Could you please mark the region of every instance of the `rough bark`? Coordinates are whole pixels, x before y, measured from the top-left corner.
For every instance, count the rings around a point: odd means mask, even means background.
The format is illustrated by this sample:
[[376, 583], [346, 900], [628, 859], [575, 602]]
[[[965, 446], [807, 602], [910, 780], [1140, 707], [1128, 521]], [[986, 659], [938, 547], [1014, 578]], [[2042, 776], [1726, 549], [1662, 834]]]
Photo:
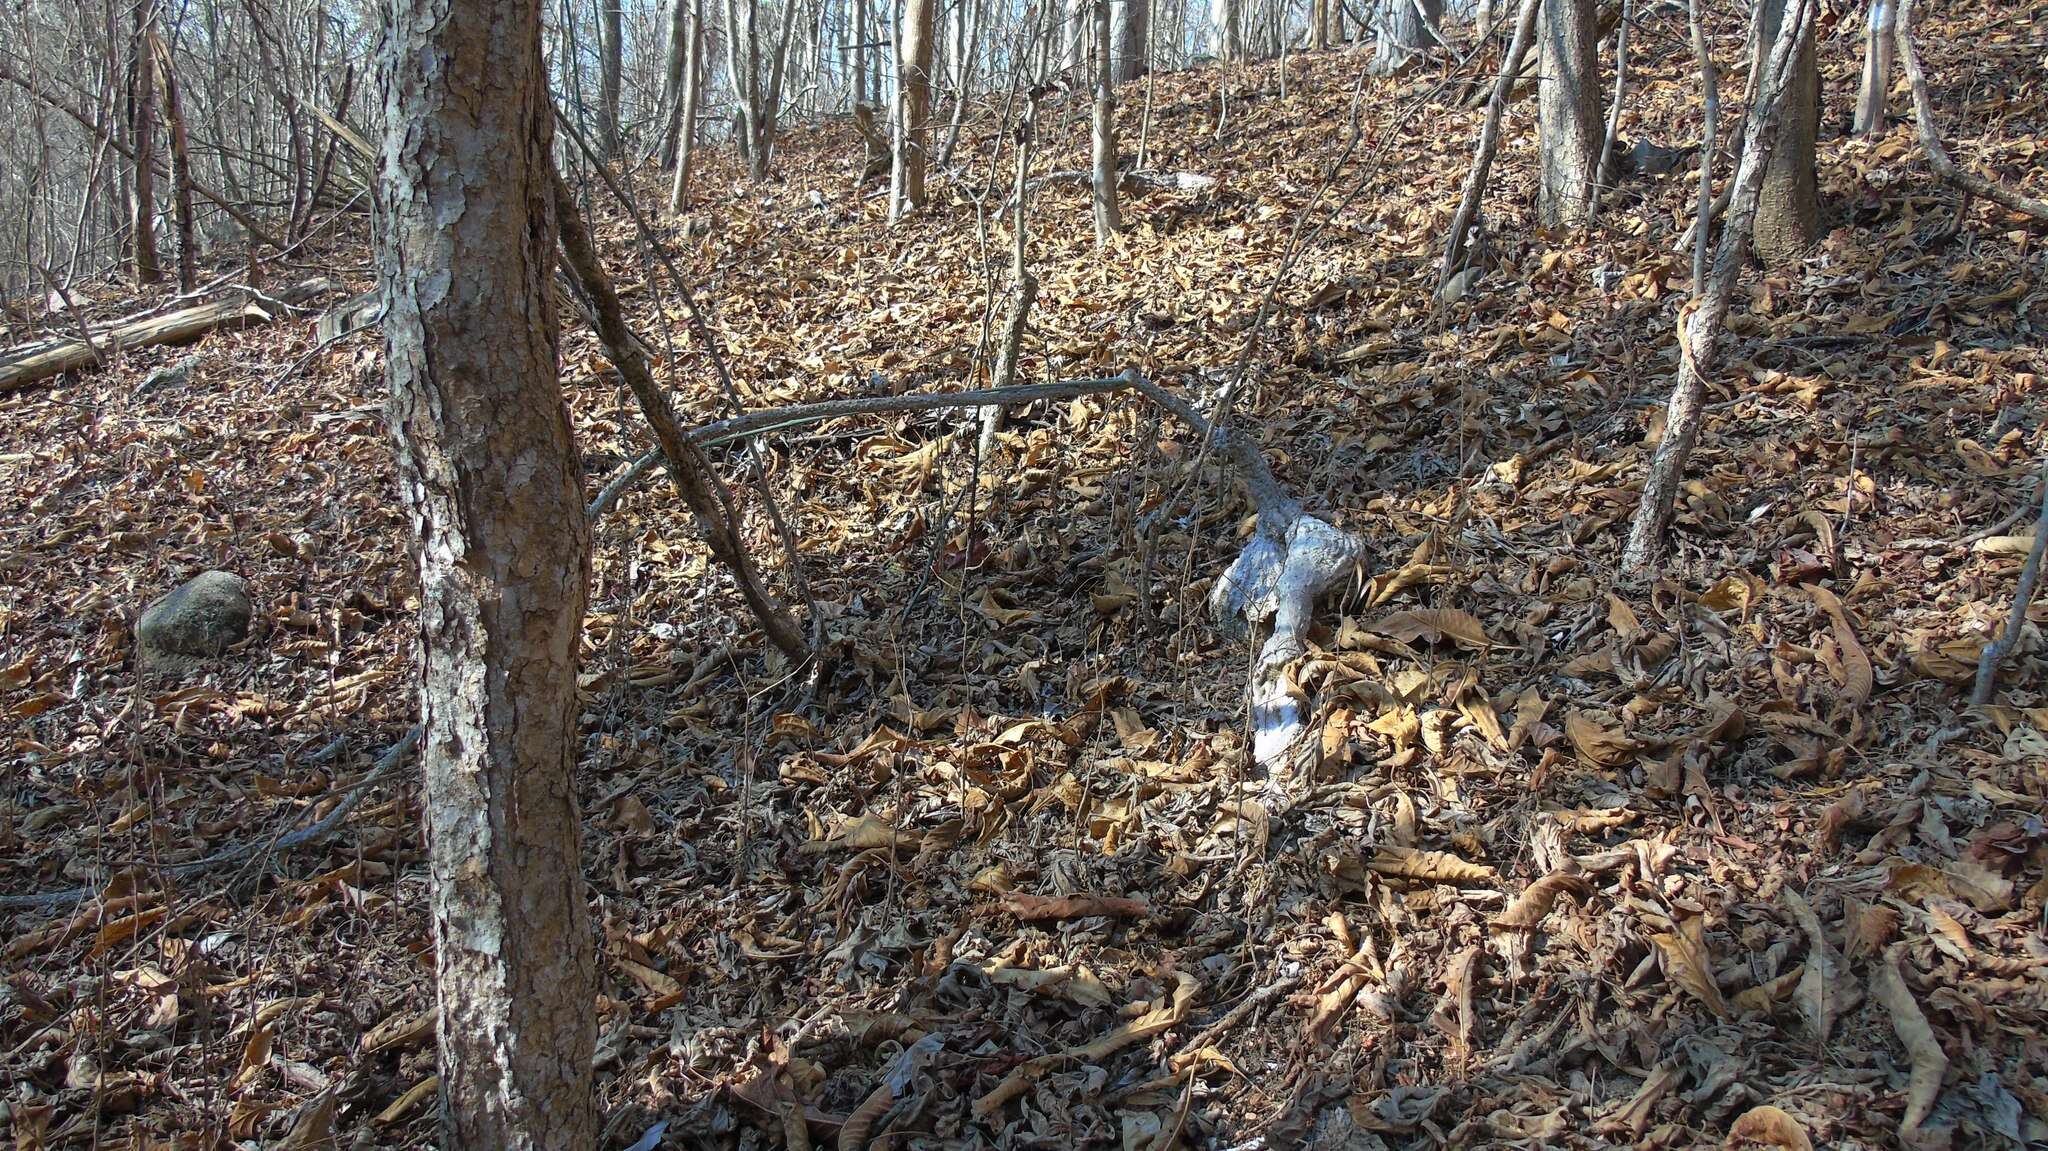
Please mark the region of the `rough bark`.
[[1718, 363], [1720, 332], [1733, 301], [1785, 101], [1785, 89], [1793, 78], [1797, 42], [1809, 35], [1819, 0], [1787, 0], [1787, 9], [1759, 82], [1744, 136], [1744, 146], [1732, 188], [1728, 218], [1717, 247], [1713, 271], [1697, 302], [1681, 316], [1679, 330], [1680, 370], [1666, 409], [1665, 433], [1653, 452], [1623, 557], [1623, 569], [1640, 574], [1660, 554], [1683, 471], [1703, 422], [1706, 380]]
[[557, 175], [552, 182], [565, 267], [589, 302], [598, 332], [616, 369], [632, 391], [662, 450], [674, 487], [695, 516], [712, 554], [731, 574], [771, 642], [798, 663], [811, 654], [801, 627], [786, 606], [770, 592], [745, 548], [730, 497], [700, 446], [689, 438], [665, 390], [655, 380], [639, 345], [625, 324], [619, 298], [584, 225], [572, 191]]
[[932, 65], [935, 0], [906, 0], [899, 30], [899, 89], [890, 206], [891, 222], [923, 207], [926, 201], [926, 176], [930, 105], [930, 74]]
[[1540, 32], [1538, 218], [1547, 226], [1575, 226], [1584, 222], [1595, 177], [1595, 166], [1600, 145], [1599, 96], [1595, 0], [1544, 0]]
[[1148, 65], [1148, 49], [1151, 7], [1151, 0], [1114, 0], [1112, 40], [1116, 48], [1112, 66], [1112, 78], [1118, 83], [1127, 83], [1142, 78]]
[[1912, 39], [1912, 0], [1898, 0], [1897, 30], [1898, 59], [1908, 79], [1912, 94], [1918, 136], [1930, 165], [1943, 180], [1965, 191], [2036, 220], [2048, 220], [2048, 203], [2022, 194], [1999, 183], [1960, 169], [1952, 160], [1942, 143], [1935, 123], [1928, 83], [1919, 63]]
[[1852, 129], [1857, 135], [1879, 135], [1884, 131], [1887, 100], [1891, 77], [1896, 26], [1896, 10], [1893, 0], [1872, 0], [1867, 14], [1862, 71]]
[[170, 53], [160, 36], [152, 29], [148, 35], [150, 52], [153, 58], [169, 148], [174, 220], [178, 243], [180, 292], [195, 291], [197, 278], [196, 262], [197, 244], [195, 233], [189, 149], [180, 91]]
[[1111, 236], [1122, 228], [1117, 186], [1118, 152], [1114, 119], [1115, 103], [1111, 39], [1111, 0], [1093, 0], [1097, 68], [1091, 135], [1092, 177], [1091, 199], [1095, 239], [1098, 248], [1107, 245]]
[[[1779, 120], [1777, 140], [1773, 143], [1754, 225], [1753, 242], [1757, 256], [1767, 266], [1776, 267], [1797, 261], [1818, 239], [1820, 218], [1815, 154], [1819, 112], [1819, 86], [1813, 26], [1809, 23], [1797, 46]], [[1764, 67], [1789, 0], [1758, 0], [1753, 38], [1752, 67]]]
[[155, 206], [155, 113], [154, 56], [147, 48], [148, 18], [154, 5], [147, 2], [136, 7], [130, 97], [130, 136], [133, 146], [133, 171], [129, 220], [132, 270], [138, 283], [153, 283], [161, 278], [160, 264], [154, 228]]
[[384, 134], [379, 183], [386, 354], [401, 506], [414, 529], [420, 615], [423, 812], [430, 858], [430, 906], [437, 960], [437, 1026], [443, 1148], [566, 1149], [597, 1145], [590, 1070], [594, 1047], [594, 950], [583, 892], [575, 779], [578, 657], [591, 544], [569, 415], [558, 380], [558, 335], [551, 275], [555, 260], [550, 113], [540, 41], [542, 0], [398, 0], [386, 5], [382, 55]]
[[1497, 148], [1501, 121], [1519, 70], [1519, 63], [1533, 34], [1543, 0], [1522, 0], [1512, 41], [1490, 100], [1473, 161], [1447, 238], [1437, 286], [1439, 293], [1462, 268], [1470, 231], [1474, 223]]

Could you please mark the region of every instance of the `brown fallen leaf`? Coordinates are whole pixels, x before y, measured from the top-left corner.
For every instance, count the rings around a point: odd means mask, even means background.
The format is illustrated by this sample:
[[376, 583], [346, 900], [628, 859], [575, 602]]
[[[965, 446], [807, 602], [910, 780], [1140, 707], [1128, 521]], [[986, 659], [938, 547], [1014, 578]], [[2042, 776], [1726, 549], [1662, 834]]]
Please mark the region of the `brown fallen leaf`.
[[430, 1075], [412, 1086], [374, 1117], [373, 1123], [379, 1126], [388, 1126], [402, 1120], [435, 1095], [439, 1086], [438, 1076]]
[[1860, 706], [1868, 700], [1874, 688], [1874, 673], [1871, 660], [1856, 636], [1853, 626], [1839, 598], [1832, 592], [1817, 585], [1810, 585], [1807, 589], [1817, 603], [1831, 618], [1836, 646], [1840, 649], [1843, 687], [1842, 705], [1852, 708]]
[[1702, 918], [1694, 917], [1677, 923], [1677, 931], [1653, 934], [1650, 938], [1659, 950], [1667, 977], [1705, 1005], [1719, 1017], [1728, 1018], [1730, 1013], [1727, 1003], [1713, 977], [1709, 954], [1704, 943]]
[[1559, 898], [1567, 894], [1577, 899], [1584, 899], [1591, 894], [1591, 883], [1582, 876], [1565, 872], [1553, 872], [1534, 881], [1504, 910], [1492, 919], [1491, 925], [1498, 930], [1532, 931], [1549, 915]]
[[1176, 971], [1172, 974], [1176, 984], [1169, 1001], [1118, 1027], [1087, 1044], [1035, 1058], [1017, 1066], [993, 1088], [973, 1101], [971, 1111], [978, 1119], [985, 1119], [1022, 1094], [1035, 1082], [1053, 1069], [1077, 1062], [1084, 1064], [1094, 1063], [1138, 1041], [1150, 1038], [1176, 1026], [1185, 1018], [1201, 985], [1195, 977], [1185, 972]]
[[1911, 1066], [1905, 1111], [1898, 1129], [1899, 1141], [1911, 1147], [1915, 1135], [1933, 1109], [1947, 1071], [1948, 1060], [1914, 995], [1905, 982], [1900, 970], [1900, 945], [1894, 945], [1887, 952], [1883, 961], [1875, 966], [1871, 982], [1872, 995], [1890, 1017], [1894, 1031], [1907, 1051]]
[[891, 825], [892, 821], [873, 811], [868, 811], [846, 822], [833, 834], [800, 845], [799, 851], [805, 854], [818, 854], [835, 850], [867, 850], [876, 849], [915, 850], [922, 846], [924, 839], [922, 833], [899, 830]]
[[1801, 1125], [1790, 1114], [1775, 1106], [1761, 1105], [1750, 1109], [1737, 1119], [1730, 1129], [1725, 1145], [1729, 1148], [1738, 1148], [1748, 1144], [1760, 1144], [1789, 1151], [1812, 1151], [1812, 1144]]
[[1579, 755], [1593, 765], [1610, 768], [1620, 768], [1633, 763], [1637, 752], [1643, 748], [1642, 742], [1629, 737], [1585, 711], [1573, 711], [1566, 718], [1565, 733]]
[[1012, 891], [1002, 897], [999, 907], [1024, 921], [1082, 918], [1093, 916], [1104, 916], [1118, 918], [1144, 918], [1151, 912], [1145, 900], [1121, 896], [1086, 894], [1052, 897]]
[[1369, 625], [1368, 630], [1406, 642], [1412, 642], [1426, 637], [1430, 642], [1440, 642], [1447, 639], [1459, 645], [1470, 648], [1484, 648], [1495, 646], [1480, 621], [1468, 612], [1456, 609], [1416, 609], [1391, 614]]
[[1482, 882], [1494, 879], [1497, 873], [1491, 867], [1472, 863], [1449, 853], [1386, 845], [1378, 848], [1368, 866], [1373, 872], [1396, 877], [1454, 883]]
[[1862, 1001], [1862, 989], [1849, 977], [1846, 963], [1827, 940], [1816, 915], [1801, 895], [1789, 886], [1783, 889], [1781, 898], [1809, 940], [1809, 950], [1804, 973], [1795, 991], [1795, 996], [1815, 1038], [1824, 1043], [1833, 1032], [1834, 1022]]

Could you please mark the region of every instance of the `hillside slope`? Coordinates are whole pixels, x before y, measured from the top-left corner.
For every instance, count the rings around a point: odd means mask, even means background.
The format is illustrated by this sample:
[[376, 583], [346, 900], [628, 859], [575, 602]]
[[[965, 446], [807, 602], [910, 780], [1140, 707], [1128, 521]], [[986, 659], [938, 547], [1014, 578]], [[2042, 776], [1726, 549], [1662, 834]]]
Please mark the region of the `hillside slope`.
[[[1219, 176], [1216, 191], [1139, 193], [1112, 248], [1095, 252], [1082, 190], [1049, 185], [1033, 197], [1030, 259], [1043, 284], [1021, 376], [1055, 380], [1139, 367], [1193, 399], [1213, 394], [1259, 331], [1239, 415], [1291, 489], [1375, 548], [1367, 577], [1334, 604], [1295, 680], [1317, 700], [1315, 762], [1278, 803], [1245, 763], [1245, 649], [1202, 612], [1249, 508], [1214, 462], [1188, 477], [1194, 441], [1131, 397], [1090, 397], [1021, 413], [984, 460], [972, 412], [839, 422], [766, 440], [764, 462], [803, 559], [798, 585], [760, 508], [749, 518], [756, 554], [821, 618], [834, 658], [821, 681], [794, 673], [762, 643], [668, 489], [650, 478], [599, 524], [585, 679], [586, 881], [605, 935], [600, 1059], [615, 1148], [666, 1118], [668, 1146], [774, 1146], [802, 1107], [822, 1141], [898, 1068], [895, 1146], [1717, 1146], [1755, 1105], [1775, 1104], [1818, 1146], [1891, 1146], [1908, 1098], [1914, 1008], [1947, 1061], [1932, 1125], [1966, 1147], [2045, 1137], [2048, 712], [2036, 631], [1988, 712], [1962, 707], [1978, 649], [2008, 609], [2041, 450], [2041, 234], [1933, 183], [1902, 120], [1877, 140], [1842, 139], [1856, 66], [1848, 27], [1823, 31], [1825, 240], [1800, 269], [1750, 275], [1666, 567], [1635, 585], [1614, 572], [1687, 296], [1691, 169], [1622, 183], [1590, 238], [1534, 229], [1532, 101], [1515, 106], [1487, 205], [1489, 271], [1461, 300], [1433, 310], [1434, 262], [1480, 118], [1457, 101], [1473, 71], [1365, 79], [1360, 50], [1249, 68], [1200, 68], [1125, 91], [1125, 147], [1144, 118], [1149, 166]], [[310, 323], [219, 334], [0, 401], [0, 484], [16, 510], [0, 526], [0, 705], [10, 767], [0, 809], [0, 893], [105, 885], [86, 906], [9, 912], [0, 1066], [19, 1145], [213, 1146], [329, 1124], [364, 1147], [427, 1144], [431, 962], [412, 783], [380, 786], [331, 843], [167, 883], [168, 866], [285, 832], [324, 811], [412, 722], [410, 587], [371, 336], [313, 351]], [[1007, 271], [999, 107], [973, 119], [933, 211], [894, 228], [853, 186], [861, 149], [847, 124], [794, 131], [770, 186], [753, 187], [713, 148], [688, 218], [660, 223], [752, 406], [979, 382]], [[1975, 5], [1925, 14], [1923, 39], [1952, 153], [2042, 193], [2044, 9]], [[250, 579], [260, 615], [249, 644], [173, 687], [134, 674], [131, 618], [156, 593], [216, 566]], [[589, 190], [615, 276], [693, 419], [728, 411], [674, 291], [597, 186]], [[593, 491], [648, 442], [588, 331], [566, 318], [564, 362]], [[1623, 135], [1688, 147], [1700, 117], [1679, 15], [1647, 18]], [[1086, 105], [1058, 97], [1041, 114], [1043, 170], [1085, 167]], [[1299, 217], [1302, 248], [1269, 326], [1253, 324]], [[358, 236], [318, 260], [367, 286]], [[189, 379], [145, 391], [149, 370], [192, 355]], [[1147, 513], [1179, 500], [1146, 564]], [[1732, 77], [1742, 29], [1714, 28]]]

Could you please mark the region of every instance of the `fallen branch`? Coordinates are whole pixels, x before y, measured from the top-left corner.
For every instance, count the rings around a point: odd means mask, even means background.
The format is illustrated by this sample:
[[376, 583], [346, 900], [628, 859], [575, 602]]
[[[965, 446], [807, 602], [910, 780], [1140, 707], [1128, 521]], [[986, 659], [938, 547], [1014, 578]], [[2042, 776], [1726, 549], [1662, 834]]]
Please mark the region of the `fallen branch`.
[[1898, 56], [1912, 92], [1918, 138], [1931, 166], [1940, 178], [1968, 193], [1973, 194], [2038, 221], [2048, 221], [2048, 202], [2032, 198], [1992, 181], [1960, 169], [1949, 156], [1936, 131], [1928, 82], [1919, 62], [1912, 40], [1913, 0], [1899, 0], [1896, 22]]
[[[1982, 706], [1990, 703], [1995, 690], [2000, 667], [2018, 641], [2039, 580], [2044, 551], [2048, 549], [2048, 471], [2043, 472], [2041, 508], [2035, 526], [2034, 538], [2018, 580], [2010, 613], [2001, 635], [1983, 649], [1971, 699], [1972, 706]], [[1910, 11], [1910, 0], [1905, 0], [1905, 11]]]
[[[95, 366], [105, 351], [190, 342], [218, 328], [267, 323], [278, 318], [274, 310], [264, 307], [265, 299], [245, 288], [237, 288], [226, 298], [119, 325], [92, 334], [92, 342], [77, 337], [43, 341], [0, 352], [0, 395], [18, 391], [60, 374]], [[337, 287], [331, 280], [316, 277], [283, 290], [274, 299], [285, 304], [296, 304]]]

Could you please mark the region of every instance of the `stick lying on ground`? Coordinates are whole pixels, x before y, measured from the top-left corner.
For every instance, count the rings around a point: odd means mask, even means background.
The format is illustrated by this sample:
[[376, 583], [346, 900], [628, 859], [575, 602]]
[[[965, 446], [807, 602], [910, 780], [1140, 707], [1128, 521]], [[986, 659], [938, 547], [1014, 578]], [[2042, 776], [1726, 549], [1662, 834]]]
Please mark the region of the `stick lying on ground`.
[[[218, 328], [268, 323], [278, 319], [277, 309], [245, 288], [237, 287], [221, 299], [91, 332], [92, 344], [80, 338], [60, 338], [19, 346], [0, 353], [0, 395], [18, 391], [63, 373], [93, 366], [105, 351], [190, 342]], [[332, 280], [315, 277], [275, 293], [273, 300], [295, 305], [338, 287]]]

